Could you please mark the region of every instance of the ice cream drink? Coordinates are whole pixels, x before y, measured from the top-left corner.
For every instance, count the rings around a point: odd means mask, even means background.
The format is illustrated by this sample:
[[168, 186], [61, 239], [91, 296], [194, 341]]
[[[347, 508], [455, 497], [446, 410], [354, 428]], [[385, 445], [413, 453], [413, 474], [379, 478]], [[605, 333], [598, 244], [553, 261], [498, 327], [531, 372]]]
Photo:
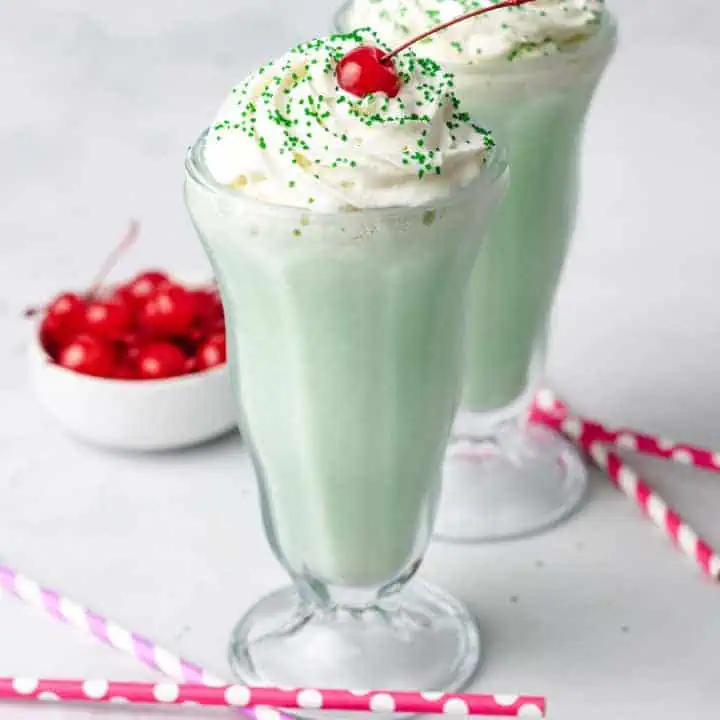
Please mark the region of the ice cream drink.
[[[233, 666], [245, 681], [316, 686], [370, 681], [371, 658], [381, 647], [358, 629], [382, 607], [388, 618], [375, 631], [397, 652], [396, 661], [413, 652], [391, 618], [403, 615], [406, 593], [398, 592], [418, 568], [431, 534], [440, 488], [444, 449], [461, 393], [465, 294], [485, 226], [504, 186], [505, 163], [489, 131], [472, 121], [455, 97], [453, 77], [433, 61], [406, 52], [394, 59], [402, 85], [392, 98], [378, 91], [358, 98], [337, 85], [337, 64], [356, 46], [381, 44], [371, 31], [359, 31], [306, 42], [258, 69], [233, 89], [210, 128], [193, 147], [187, 159], [186, 203], [216, 273], [226, 311], [230, 362], [241, 409], [241, 425], [252, 454], [260, 488], [262, 512], [270, 544], [296, 586], [261, 601], [238, 627], [233, 644]], [[461, 682], [458, 658], [466, 676], [475, 636], [463, 607], [437, 590], [420, 585], [408, 595], [413, 611], [430, 621], [409, 634], [430, 652], [439, 631], [435, 615], [442, 615], [442, 633], [453, 627], [446, 665], [425, 681], [440, 686]], [[329, 652], [309, 664], [300, 656], [314, 641], [313, 634], [335, 638]], [[359, 642], [369, 655], [345, 664], [332, 654]], [[388, 656], [371, 673], [407, 673], [407, 669], [388, 667]]]
[[[616, 44], [616, 28], [601, 0], [537, 0], [522, 6], [498, 10], [456, 25], [414, 46], [416, 51], [451, 67], [464, 108], [478, 121], [489, 125], [508, 149], [512, 176], [507, 197], [496, 217], [471, 278], [468, 306], [463, 401], [455, 434], [476, 440], [478, 462], [473, 472], [466, 466], [459, 470], [461, 487], [476, 478], [472, 501], [461, 489], [449, 486], [440, 521], [440, 534], [450, 539], [468, 540], [522, 534], [552, 524], [578, 504], [585, 485], [584, 472], [561, 443], [553, 451], [562, 457], [549, 476], [532, 461], [534, 450], [520, 461], [526, 468], [504, 462], [502, 455], [517, 443], [516, 430], [500, 426], [521, 412], [541, 380], [549, 316], [575, 223], [579, 189], [580, 152], [587, 112], [599, 80]], [[492, 4], [487, 0], [354, 0], [338, 17], [344, 27], [372, 27], [392, 46], [458, 14]], [[476, 502], [492, 502], [496, 507], [478, 510]], [[449, 464], [447, 475], [453, 480], [456, 468]]]

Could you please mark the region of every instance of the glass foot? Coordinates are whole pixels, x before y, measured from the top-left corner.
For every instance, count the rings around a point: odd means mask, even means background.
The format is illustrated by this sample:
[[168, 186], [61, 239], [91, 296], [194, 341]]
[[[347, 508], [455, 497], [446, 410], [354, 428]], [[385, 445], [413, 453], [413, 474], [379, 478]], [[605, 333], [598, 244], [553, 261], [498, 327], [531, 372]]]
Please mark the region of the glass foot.
[[[284, 588], [261, 599], [236, 626], [231, 639], [230, 660], [233, 672], [241, 682], [250, 685], [327, 688], [457, 691], [465, 687], [475, 674], [481, 659], [480, 639], [476, 623], [465, 606], [438, 588], [414, 581], [400, 592], [365, 609], [316, 609], [303, 603], [294, 587]], [[301, 711], [304, 717], [314, 716], [312, 712]], [[317, 717], [328, 717], [327, 713], [320, 712]]]
[[531, 425], [521, 425], [512, 420], [485, 434], [456, 433], [450, 443], [444, 467], [443, 490], [434, 536], [443, 541], [466, 543], [494, 541], [532, 535], [555, 526], [579, 509], [585, 499], [587, 487], [587, 473], [584, 463], [572, 445], [549, 429]]

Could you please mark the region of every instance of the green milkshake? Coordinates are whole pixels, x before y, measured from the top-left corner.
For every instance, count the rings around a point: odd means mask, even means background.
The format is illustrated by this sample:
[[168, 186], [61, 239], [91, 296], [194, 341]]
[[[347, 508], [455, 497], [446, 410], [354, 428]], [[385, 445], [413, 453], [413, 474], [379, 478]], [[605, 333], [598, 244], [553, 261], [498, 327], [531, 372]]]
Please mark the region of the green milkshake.
[[260, 204], [230, 194], [212, 197], [189, 185], [188, 203], [215, 267], [225, 306], [231, 313], [231, 348], [247, 433], [262, 474], [270, 542], [289, 571], [333, 585], [366, 587], [389, 583], [422, 555], [433, 521], [446, 441], [459, 398], [464, 291], [477, 250], [475, 229], [484, 223], [493, 193], [485, 176], [453, 197], [418, 208], [320, 214]]
[[[444, 452], [461, 389], [465, 292], [490, 210], [504, 187], [505, 165], [488, 131], [470, 121], [455, 99], [453, 78], [435, 63], [405, 52], [394, 61], [402, 82], [397, 97], [374, 93], [358, 98], [337, 85], [336, 65], [353, 47], [380, 44], [372, 32], [363, 31], [307, 42], [264, 66], [234, 88], [209, 130], [187, 156], [187, 206], [214, 268], [226, 310], [231, 367], [242, 412], [242, 425], [258, 475], [265, 526], [272, 548], [298, 588], [261, 601], [237, 629], [231, 655], [236, 672], [247, 682], [316, 686], [360, 682], [371, 667], [391, 678], [408, 669], [393, 666], [389, 656], [367, 663], [371, 655], [396, 648], [395, 660], [412, 657], [411, 639], [430, 654], [452, 628], [447, 667], [429, 666], [418, 686], [451, 684], [467, 673], [475, 632], [465, 610], [439, 591], [414, 590], [411, 611], [403, 609], [405, 593], [385, 608], [383, 598], [394, 595], [416, 571], [430, 538], [439, 494]], [[331, 650], [306, 669], [300, 656], [289, 670], [287, 660], [319, 639], [333, 637], [337, 653], [366, 644], [369, 655], [341, 663]], [[375, 624], [383, 607], [381, 637], [360, 633], [354, 619], [366, 612]], [[407, 612], [428, 618], [426, 626], [400, 632], [393, 622]]]
[[490, 123], [510, 149], [509, 158], [514, 169], [510, 193], [493, 224], [489, 239], [473, 274], [468, 307], [467, 357], [462, 408], [479, 413], [505, 408], [536, 386], [543, 364], [548, 317], [575, 224], [579, 187], [579, 165], [581, 144], [587, 110], [615, 40], [615, 29], [608, 21], [580, 46], [567, 51], [571, 56], [550, 56], [528, 68], [518, 59], [511, 66], [496, 69], [471, 67], [456, 73], [458, 91], [472, 114]]
[[[521, 412], [541, 379], [549, 315], [574, 227], [578, 198], [580, 149], [587, 110], [616, 41], [616, 29], [601, 0], [537, 0], [524, 6], [500, 9], [456, 25], [417, 44], [414, 49], [452, 67], [459, 97], [472, 116], [489, 125], [508, 148], [512, 175], [508, 196], [494, 221], [475, 268], [469, 289], [463, 402], [455, 434], [476, 443], [477, 480], [489, 490], [485, 496], [474, 487], [474, 502], [456, 488], [449, 487], [440, 520], [440, 534], [449, 539], [468, 540], [524, 534], [551, 524], [577, 506], [586, 483], [578, 460], [565, 461], [570, 451], [563, 445], [556, 446], [558, 470], [536, 472], [531, 451], [503, 467], [499, 457], [518, 439], [499, 439], [499, 424]], [[339, 17], [341, 27], [372, 26], [388, 44], [397, 45], [433, 26], [474, 9], [492, 5], [491, 0], [354, 0]], [[479, 501], [495, 505], [482, 512], [469, 510]], [[466, 486], [469, 473], [463, 466], [461, 485]], [[528, 457], [527, 475], [517, 470]], [[541, 453], [548, 453], [545, 441]]]

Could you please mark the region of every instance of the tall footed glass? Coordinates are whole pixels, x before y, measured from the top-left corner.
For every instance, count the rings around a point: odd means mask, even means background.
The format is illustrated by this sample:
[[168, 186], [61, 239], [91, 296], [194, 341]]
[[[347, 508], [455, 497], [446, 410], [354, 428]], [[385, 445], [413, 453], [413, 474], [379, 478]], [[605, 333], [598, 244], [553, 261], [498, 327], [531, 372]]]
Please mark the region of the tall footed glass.
[[596, 88], [616, 45], [616, 25], [607, 13], [596, 35], [559, 55], [495, 66], [454, 67], [458, 96], [469, 110], [490, 126], [507, 146], [513, 176], [503, 207], [497, 214], [473, 272], [468, 296], [467, 343], [462, 407], [456, 420], [444, 475], [443, 498], [435, 533], [443, 539], [459, 541], [482, 541], [531, 534], [555, 525], [578, 508], [585, 496], [587, 480], [584, 465], [574, 449], [553, 432], [525, 423], [527, 404], [542, 380], [550, 312], [575, 224], [578, 203], [581, 150], [586, 116]]
[[[512, 175], [507, 197], [493, 219], [469, 286], [466, 337], [466, 356], [462, 405], [454, 426], [444, 473], [442, 498], [435, 531], [440, 539], [459, 542], [497, 540], [537, 533], [565, 519], [582, 504], [587, 486], [586, 470], [575, 450], [556, 434], [541, 428], [528, 426], [524, 419], [528, 402], [542, 380], [550, 312], [574, 228], [578, 203], [581, 150], [586, 116], [600, 78], [616, 46], [617, 31], [614, 19], [605, 11], [600, 28], [591, 38], [579, 39], [575, 46], [545, 57], [499, 59], [469, 64], [442, 63], [454, 75], [456, 92], [464, 108], [491, 129], [507, 148]], [[351, 26], [353, 2], [348, 2], [336, 13], [335, 28], [346, 31]], [[375, 25], [380, 33], [385, 25], [379, 4]], [[417, 45], [415, 50], [432, 56], [432, 46]]]
[[229, 655], [235, 672], [246, 683], [294, 686], [422, 688], [436, 690], [458, 689], [470, 679], [480, 659], [479, 637], [466, 608], [440, 589], [410, 580], [419, 567], [431, 535], [439, 496], [445, 447], [459, 399], [463, 353], [465, 291], [489, 215], [505, 184], [506, 164], [497, 150], [471, 185], [429, 206], [323, 214], [262, 203], [213, 182], [204, 164], [201, 137], [186, 160], [186, 203], [217, 277], [227, 316], [229, 356], [245, 434], [258, 478], [265, 529], [274, 554], [290, 575], [293, 584], [260, 600], [235, 627]]

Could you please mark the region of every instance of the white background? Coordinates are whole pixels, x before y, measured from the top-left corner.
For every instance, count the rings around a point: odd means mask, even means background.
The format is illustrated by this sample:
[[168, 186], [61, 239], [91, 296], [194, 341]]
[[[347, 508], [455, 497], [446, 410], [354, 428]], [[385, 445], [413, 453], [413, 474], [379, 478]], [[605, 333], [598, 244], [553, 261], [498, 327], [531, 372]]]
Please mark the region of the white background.
[[[223, 674], [226, 638], [233, 623], [255, 598], [284, 580], [263, 540], [247, 458], [237, 436], [190, 452], [141, 457], [105, 453], [71, 442], [36, 408], [27, 385], [24, 349], [27, 333], [19, 311], [65, 287], [84, 287], [132, 214], [143, 219], [143, 241], [124, 262], [120, 275], [152, 263], [182, 269], [205, 266], [180, 198], [183, 154], [231, 85], [262, 61], [307, 37], [328, 31], [334, 0], [168, 0], [143, 3], [76, 0], [3, 0], [0, 21], [0, 326], [0, 558]], [[720, 237], [717, 230], [720, 88], [720, 5], [709, 0], [614, 0], [622, 31], [621, 47], [595, 102], [587, 138], [581, 220], [556, 307], [550, 370], [553, 385], [581, 412], [720, 449], [720, 365]], [[589, 506], [569, 524], [536, 540], [472, 549], [432, 548], [424, 572], [468, 602], [483, 624], [489, 657], [476, 689], [548, 694], [553, 720], [637, 720], [715, 717], [720, 709], [720, 589], [705, 580], [598, 474]], [[138, 664], [6, 598], [0, 602], [0, 675], [14, 674], [151, 678]], [[720, 545], [720, 477], [658, 463], [638, 462], [663, 492], [709, 539]], [[105, 715], [98, 711], [0, 709], [1, 718]]]

